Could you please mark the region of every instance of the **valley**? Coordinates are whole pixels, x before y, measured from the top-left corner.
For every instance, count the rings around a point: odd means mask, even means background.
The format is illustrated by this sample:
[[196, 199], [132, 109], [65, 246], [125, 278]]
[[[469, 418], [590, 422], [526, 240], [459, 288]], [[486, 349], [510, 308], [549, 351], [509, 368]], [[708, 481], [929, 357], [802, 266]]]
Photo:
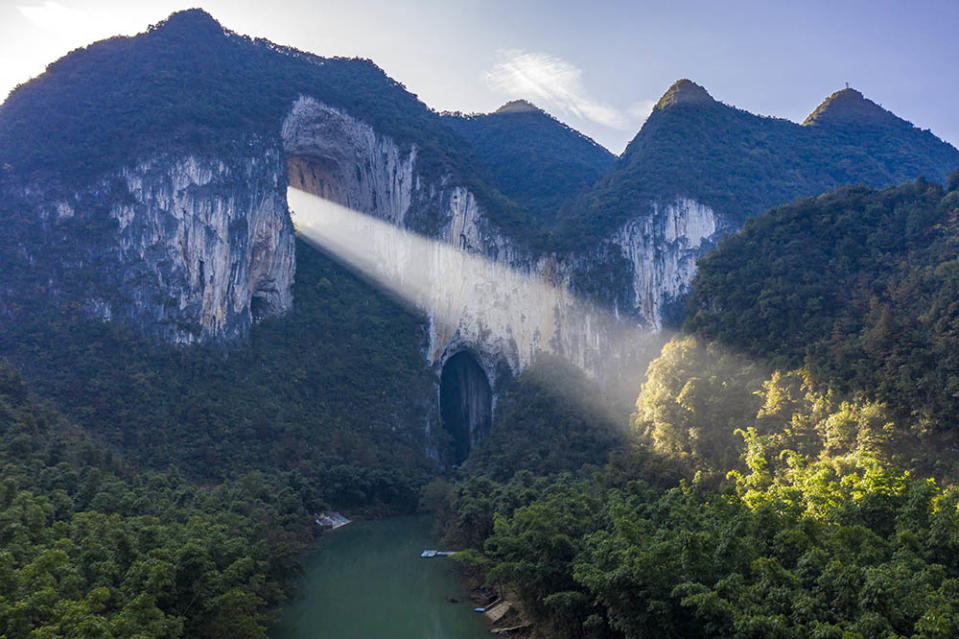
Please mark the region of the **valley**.
[[[138, 35], [113, 37], [73, 51], [10, 93], [0, 111], [0, 637], [476, 637], [488, 634], [462, 578], [508, 593], [532, 637], [547, 639], [654, 637], [953, 637], [959, 634], [959, 358], [959, 150], [848, 87], [829, 95], [801, 124], [729, 106], [687, 78], [670, 85], [618, 157], [523, 97], [488, 113], [436, 112], [370, 60], [318, 55], [233, 32], [200, 8], [177, 12]], [[356, 521], [330, 534], [315, 524], [317, 515], [334, 508]], [[456, 549], [455, 557], [418, 558], [429, 547]]]

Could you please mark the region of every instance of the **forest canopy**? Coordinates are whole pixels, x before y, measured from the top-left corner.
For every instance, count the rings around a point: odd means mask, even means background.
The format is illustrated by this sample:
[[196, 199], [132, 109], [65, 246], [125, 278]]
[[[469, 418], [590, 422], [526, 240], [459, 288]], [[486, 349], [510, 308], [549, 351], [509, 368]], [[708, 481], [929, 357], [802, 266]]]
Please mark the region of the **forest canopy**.
[[499, 482], [477, 471], [430, 498], [444, 516], [447, 537], [474, 549], [463, 558], [489, 582], [515, 594], [537, 633], [550, 637], [944, 638], [959, 634], [959, 490], [955, 486], [959, 470], [950, 453], [956, 430], [949, 380], [955, 376], [953, 336], [959, 312], [951, 265], [956, 255], [959, 172], [946, 190], [922, 180], [886, 190], [846, 189], [770, 211], [750, 222], [701, 262], [685, 333], [670, 341], [649, 368], [630, 421], [632, 446], [614, 451], [602, 472], [550, 475], [524, 471]]

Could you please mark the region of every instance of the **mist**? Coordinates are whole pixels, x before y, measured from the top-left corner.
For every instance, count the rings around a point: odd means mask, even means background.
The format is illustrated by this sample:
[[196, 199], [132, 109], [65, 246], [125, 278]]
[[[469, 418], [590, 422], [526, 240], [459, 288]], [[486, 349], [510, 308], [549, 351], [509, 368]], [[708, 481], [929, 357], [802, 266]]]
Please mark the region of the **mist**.
[[603, 384], [608, 391], [631, 403], [636, 398], [646, 367], [668, 337], [664, 331], [654, 331], [633, 320], [587, 302], [572, 292], [567, 281], [550, 281], [546, 275], [551, 269], [518, 269], [457, 247], [454, 243], [425, 238], [378, 219], [291, 187], [287, 196], [297, 233], [302, 239], [426, 315], [430, 320], [430, 340], [427, 357], [431, 363], [439, 362], [459, 346], [505, 358], [515, 374], [530, 365], [541, 351], [561, 356]]

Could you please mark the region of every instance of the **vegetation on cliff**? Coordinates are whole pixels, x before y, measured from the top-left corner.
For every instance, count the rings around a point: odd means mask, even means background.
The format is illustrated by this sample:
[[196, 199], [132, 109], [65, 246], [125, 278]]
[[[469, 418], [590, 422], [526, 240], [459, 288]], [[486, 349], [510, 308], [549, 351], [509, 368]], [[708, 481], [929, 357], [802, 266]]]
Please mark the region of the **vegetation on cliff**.
[[951, 178], [952, 192], [924, 180], [879, 191], [854, 187], [778, 208], [753, 220], [700, 263], [690, 307], [689, 330], [750, 357], [760, 357], [784, 368], [807, 366], [814, 378], [839, 391], [866, 393], [898, 413], [913, 418], [918, 426], [955, 433], [959, 411], [959, 261], [959, 192], [953, 187], [959, 172]]
[[[516, 593], [542, 637], [951, 637], [959, 633], [959, 490], [952, 486], [959, 474], [949, 452], [956, 425], [949, 403], [949, 379], [954, 376], [950, 329], [959, 310], [949, 269], [956, 256], [955, 192], [920, 181], [887, 190], [849, 189], [770, 211], [719, 247], [702, 264], [686, 334], [673, 339], [650, 366], [631, 421], [633, 447], [615, 452], [604, 470], [588, 476], [537, 476], [525, 470], [502, 482], [476, 473], [443, 490], [434, 487], [429, 502], [445, 513], [448, 536], [474, 548], [465, 557], [493, 582]], [[909, 379], [925, 393], [908, 392]]]
[[20, 368], [32, 389], [141, 468], [163, 469], [174, 464], [188, 477], [215, 483], [254, 469], [264, 472], [299, 471], [328, 502], [344, 507], [407, 511], [415, 507], [418, 488], [431, 471], [422, 428], [409, 425], [424, 423], [431, 410], [432, 382], [421, 356], [426, 330], [422, 321], [310, 247], [298, 243], [294, 311], [254, 327], [249, 344], [224, 351], [220, 346], [179, 347], [155, 344], [120, 324], [92, 320], [74, 306], [34, 308], [0, 334], [0, 353]]

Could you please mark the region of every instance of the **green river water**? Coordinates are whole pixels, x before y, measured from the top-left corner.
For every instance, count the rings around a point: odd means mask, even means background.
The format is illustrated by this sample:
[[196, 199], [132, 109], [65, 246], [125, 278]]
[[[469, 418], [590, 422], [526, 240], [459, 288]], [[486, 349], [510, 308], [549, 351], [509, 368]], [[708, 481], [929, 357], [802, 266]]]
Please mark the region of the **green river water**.
[[398, 517], [381, 520], [355, 522], [324, 536], [319, 545], [304, 561], [305, 576], [299, 581], [297, 597], [283, 608], [271, 634], [272, 639], [477, 639], [490, 637], [482, 615], [472, 612], [474, 606], [455, 570], [454, 560], [447, 558], [420, 559], [419, 554], [423, 549], [435, 547], [428, 517]]

